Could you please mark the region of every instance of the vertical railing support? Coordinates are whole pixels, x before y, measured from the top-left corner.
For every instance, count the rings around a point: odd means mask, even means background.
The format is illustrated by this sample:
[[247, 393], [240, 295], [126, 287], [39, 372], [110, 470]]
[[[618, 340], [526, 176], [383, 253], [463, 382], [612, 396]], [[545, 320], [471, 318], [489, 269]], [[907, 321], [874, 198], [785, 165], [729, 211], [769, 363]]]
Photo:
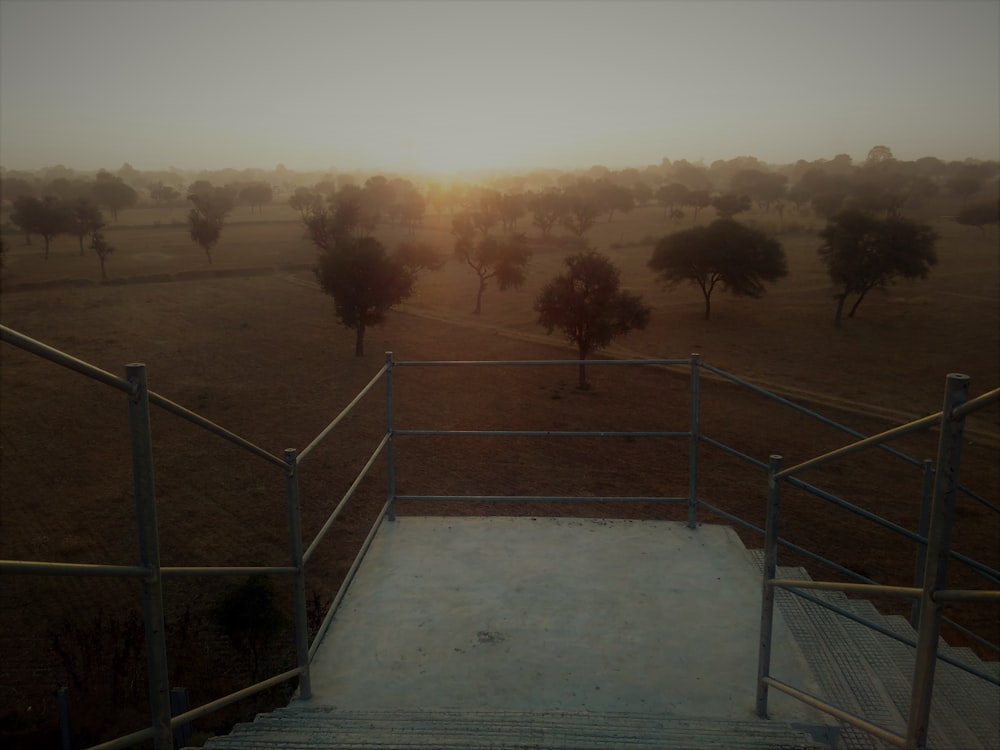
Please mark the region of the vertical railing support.
[[[170, 692], [172, 716], [177, 716], [187, 712], [190, 708], [189, 696], [187, 688], [179, 687], [173, 687]], [[174, 742], [176, 748], [186, 748], [191, 745], [192, 737], [192, 732], [191, 723], [187, 722], [179, 725], [174, 730]]]
[[297, 665], [301, 670], [299, 677], [299, 694], [302, 699], [309, 699], [311, 695], [311, 685], [309, 665], [309, 642], [305, 577], [297, 464], [297, 450], [290, 448], [285, 450], [284, 455], [286, 466], [286, 490], [291, 564], [296, 570], [293, 580], [294, 633], [295, 639]]
[[768, 685], [762, 680], [769, 676], [772, 639], [774, 604], [774, 588], [771, 582], [776, 576], [779, 524], [781, 480], [775, 477], [781, 471], [782, 459], [781, 455], [771, 455], [769, 459], [768, 476], [768, 493], [766, 515], [760, 636], [758, 666], [756, 706], [757, 717], [767, 719]]
[[968, 400], [969, 376], [962, 374], [952, 373], [947, 376], [942, 414], [924, 569], [911, 700], [905, 747], [909, 750], [922, 750], [926, 745], [942, 613], [942, 606], [932, 598], [935, 592], [946, 587], [956, 492], [959, 476], [964, 427], [964, 418], [952, 419], [954, 409]]
[[129, 398], [129, 417], [140, 564], [150, 572], [142, 581], [142, 599], [147, 661], [148, 682], [154, 750], [173, 750], [165, 625], [158, 534], [150, 416], [145, 364], [130, 364], [126, 367], [127, 379], [133, 388]]
[[395, 521], [395, 499], [396, 495], [395, 482], [395, 461], [393, 432], [394, 426], [394, 404], [393, 381], [393, 370], [394, 360], [392, 352], [385, 352], [386, 370], [385, 374], [386, 394], [386, 427], [387, 443], [386, 448], [387, 470], [387, 517], [389, 521]]
[[[934, 470], [934, 463], [929, 459], [924, 459], [923, 464], [923, 476], [921, 500], [921, 513], [919, 521], [918, 534], [926, 540], [929, 531], [931, 499], [933, 490]], [[924, 582], [924, 569], [926, 561], [926, 544], [920, 543], [917, 548], [917, 555], [915, 564], [914, 583], [914, 588], [923, 588]], [[911, 615], [910, 622], [915, 631], [918, 627], [921, 608], [919, 599], [914, 599], [911, 608]]]
[[697, 527], [698, 492], [698, 461], [700, 438], [699, 430], [700, 394], [700, 354], [692, 353], [690, 360], [691, 367], [690, 382], [690, 427], [689, 462], [688, 517], [688, 526], [691, 530]]
[[61, 750], [72, 750], [72, 733], [68, 687], [60, 687], [57, 691], [57, 696], [61, 743]]

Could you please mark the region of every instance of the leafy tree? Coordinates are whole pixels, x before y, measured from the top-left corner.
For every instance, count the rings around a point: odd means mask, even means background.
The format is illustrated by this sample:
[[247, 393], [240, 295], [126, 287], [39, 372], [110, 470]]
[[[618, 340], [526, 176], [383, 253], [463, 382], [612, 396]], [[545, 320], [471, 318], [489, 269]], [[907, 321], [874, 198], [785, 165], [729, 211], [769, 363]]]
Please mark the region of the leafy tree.
[[84, 256], [84, 237], [93, 235], [101, 230], [105, 225], [104, 219], [99, 207], [88, 198], [84, 197], [69, 204], [67, 215], [67, 231], [78, 238], [80, 256]]
[[666, 286], [688, 281], [699, 286], [705, 299], [705, 320], [709, 320], [711, 312], [711, 296], [717, 285], [734, 295], [758, 298], [765, 292], [765, 282], [774, 282], [788, 274], [785, 253], [779, 242], [760, 231], [746, 226], [732, 219], [718, 219], [705, 227], [697, 227], [666, 236], [657, 243], [648, 265]]
[[985, 226], [987, 225], [1000, 223], [1000, 202], [990, 202], [969, 206], [959, 211], [954, 220], [961, 225], [977, 227], [985, 237]]
[[744, 212], [749, 210], [752, 206], [749, 196], [732, 193], [726, 193], [714, 197], [711, 203], [720, 217], [726, 219], [731, 219], [735, 214]]
[[633, 193], [629, 188], [614, 183], [607, 179], [597, 181], [595, 187], [594, 196], [598, 204], [608, 215], [607, 221], [612, 222], [616, 210], [627, 214], [634, 208], [635, 200]]
[[31, 245], [31, 235], [38, 233], [41, 222], [42, 206], [42, 201], [32, 195], [18, 195], [13, 201], [11, 214], [9, 218], [10, 222], [25, 234], [25, 245]]
[[467, 214], [459, 214], [453, 221], [453, 232], [456, 236], [455, 249], [456, 256], [476, 273], [479, 281], [474, 311], [477, 315], [481, 313], [481, 299], [490, 279], [495, 279], [501, 292], [511, 288], [521, 288], [526, 278], [525, 270], [531, 255], [526, 238], [523, 234], [513, 234], [501, 239], [488, 235], [477, 237], [475, 224]]
[[565, 261], [568, 269], [565, 274], [549, 281], [534, 302], [534, 309], [538, 314], [538, 321], [550, 334], [557, 328], [577, 347], [579, 358], [579, 389], [589, 389], [584, 362], [591, 353], [610, 344], [617, 337], [626, 335], [632, 330], [643, 330], [648, 324], [651, 312], [639, 295], [620, 289], [620, 272], [608, 258], [592, 250], [569, 256]]
[[541, 230], [543, 238], [549, 238], [552, 228], [561, 218], [565, 209], [565, 202], [562, 193], [556, 189], [549, 189], [532, 197], [529, 202], [533, 217], [531, 222]]
[[526, 203], [524, 195], [520, 193], [502, 193], [497, 200], [497, 209], [502, 225], [504, 234], [514, 231], [517, 222], [527, 211]]
[[239, 198], [247, 203], [251, 208], [251, 214], [253, 214], [256, 207], [257, 212], [262, 212], [262, 206], [269, 203], [273, 200], [273, 191], [271, 185], [266, 182], [261, 181], [248, 184], [243, 187], [239, 193]]
[[108, 209], [111, 213], [113, 221], [118, 222], [118, 214], [120, 210], [135, 206], [138, 200], [138, 194], [133, 188], [125, 183], [121, 178], [102, 169], [98, 173], [96, 179], [91, 188], [92, 195], [98, 204]]
[[565, 210], [560, 219], [561, 223], [575, 236], [580, 240], [592, 228], [601, 212], [601, 207], [595, 198], [581, 192], [577, 192], [568, 196], [566, 201]]
[[659, 187], [655, 194], [655, 198], [664, 207], [664, 217], [673, 215], [676, 207], [682, 205], [686, 205], [686, 201], [691, 191], [681, 183], [675, 182]]
[[786, 175], [752, 169], [748, 169], [735, 173], [730, 182], [730, 190], [734, 193], [747, 196], [754, 201], [767, 213], [770, 209], [771, 205], [780, 200], [785, 196], [788, 179]]
[[275, 638], [285, 625], [285, 619], [278, 605], [275, 593], [269, 579], [262, 575], [252, 575], [243, 583], [228, 590], [216, 601], [212, 611], [212, 618], [216, 625], [229, 639], [238, 652], [251, 655], [251, 674], [256, 679], [260, 670], [260, 662]]
[[210, 191], [189, 194], [188, 200], [192, 202], [193, 208], [189, 211], [187, 219], [191, 238], [204, 249], [207, 259], [211, 265], [212, 261], [211, 250], [219, 241], [226, 216], [232, 210], [233, 205], [231, 192], [221, 188], [214, 188]]
[[101, 277], [103, 281], [107, 279], [105, 266], [106, 260], [110, 254], [114, 252], [115, 248], [107, 243], [103, 234], [99, 231], [95, 231], [92, 236], [90, 247], [94, 249], [99, 259], [101, 271]]
[[852, 295], [858, 295], [847, 317], [852, 317], [869, 291], [875, 288], [883, 289], [899, 277], [909, 279], [926, 278], [931, 268], [937, 261], [935, 249], [937, 235], [930, 227], [902, 217], [889, 217], [882, 219], [858, 210], [848, 210], [833, 216], [820, 235], [824, 242], [817, 250], [838, 292], [834, 295], [837, 302], [834, 325], [839, 327], [845, 302]]
[[870, 149], [867, 155], [866, 164], [869, 165], [892, 161], [894, 161], [894, 157], [892, 151], [889, 147], [882, 145], [876, 145]]
[[708, 190], [691, 190], [687, 195], [684, 201], [684, 205], [693, 208], [693, 220], [696, 224], [699, 211], [703, 208], [711, 205], [711, 196]]
[[300, 213], [302, 219], [304, 222], [309, 214], [322, 209], [323, 205], [323, 199], [321, 195], [306, 187], [298, 187], [288, 201], [289, 205]]
[[30, 196], [21, 196], [14, 200], [14, 208], [9, 220], [26, 234], [26, 244], [30, 244], [30, 234], [38, 234], [44, 239], [44, 258], [48, 260], [51, 241], [58, 235], [70, 231], [69, 212], [66, 204], [53, 196], [47, 196], [40, 200]]
[[160, 205], [170, 205], [179, 202], [181, 198], [181, 194], [178, 190], [171, 186], [165, 185], [161, 180], [149, 187], [149, 192], [151, 200]]
[[379, 241], [369, 235], [362, 236], [356, 222], [359, 213], [357, 203], [345, 200], [332, 209], [320, 209], [310, 214], [306, 223], [311, 238], [321, 252], [316, 272], [323, 291], [333, 297], [338, 320], [346, 327], [356, 331], [355, 348], [356, 357], [364, 354], [364, 336], [368, 327], [383, 324], [387, 311], [412, 295], [418, 270], [439, 268], [441, 260], [427, 244], [409, 241], [402, 243], [395, 254], [390, 255]]

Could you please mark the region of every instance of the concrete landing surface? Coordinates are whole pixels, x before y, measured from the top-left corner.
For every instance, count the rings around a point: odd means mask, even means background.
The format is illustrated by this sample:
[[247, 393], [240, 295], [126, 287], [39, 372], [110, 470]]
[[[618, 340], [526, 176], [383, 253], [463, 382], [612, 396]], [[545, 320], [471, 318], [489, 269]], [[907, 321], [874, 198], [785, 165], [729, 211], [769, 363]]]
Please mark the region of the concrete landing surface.
[[[293, 701], [292, 707], [315, 708], [329, 706], [347, 710], [422, 709], [635, 713], [692, 718], [753, 720], [762, 579], [732, 528], [702, 524], [696, 531], [676, 522], [554, 518], [462, 517], [400, 517], [394, 522], [384, 522], [322, 641], [311, 668], [312, 699]], [[815, 694], [817, 684], [777, 611], [771, 674]], [[769, 709], [773, 720], [830, 726], [827, 716], [772, 690]]]

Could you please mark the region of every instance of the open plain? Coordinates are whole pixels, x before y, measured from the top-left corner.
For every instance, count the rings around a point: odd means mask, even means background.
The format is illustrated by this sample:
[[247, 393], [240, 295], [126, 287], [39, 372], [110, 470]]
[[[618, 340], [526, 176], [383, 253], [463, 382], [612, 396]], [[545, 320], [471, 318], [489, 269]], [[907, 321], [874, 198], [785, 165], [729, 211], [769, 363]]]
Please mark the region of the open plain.
[[[367, 335], [365, 357], [354, 357], [354, 333], [338, 324], [310, 269], [316, 255], [292, 209], [275, 204], [256, 217], [240, 207], [227, 224], [211, 265], [190, 239], [177, 209], [134, 209], [106, 232], [115, 249], [104, 284], [92, 252], [81, 258], [74, 238], [58, 238], [46, 262], [39, 247], [10, 232], [0, 302], [3, 324], [119, 375], [130, 361], [146, 363], [150, 388], [277, 454], [287, 447], [304, 448], [377, 372], [389, 350], [398, 361], [572, 359], [575, 352], [536, 324], [531, 301], [575, 245], [536, 242], [526, 285], [517, 291], [487, 290], [481, 315], [472, 315], [476, 277], [451, 256], [450, 218], [430, 216], [416, 233], [449, 258], [441, 270], [422, 274], [415, 295]], [[872, 293], [853, 318], [834, 329], [831, 288], [816, 254], [819, 219], [786, 215], [780, 238], [788, 257], [789, 274], [757, 301], [715, 293], [712, 321], [704, 321], [700, 291], [690, 287], [661, 288], [646, 266], [655, 239], [679, 227], [646, 206], [591, 230], [587, 242], [618, 264], [624, 284], [654, 307], [651, 324], [603, 353], [620, 358], [684, 358], [697, 351], [704, 361], [795, 400], [867, 435], [939, 409], [947, 372], [967, 373], [975, 396], [1000, 384], [1000, 274], [996, 226], [984, 233], [937, 218], [939, 263], [927, 280]], [[137, 556], [125, 396], [5, 344], [0, 351], [0, 558], [133, 564]], [[0, 579], [1, 731], [26, 744], [54, 725], [56, 687], [70, 685], [75, 719], [89, 741], [136, 729], [147, 719], [137, 586], [104, 579], [14, 578]], [[396, 373], [396, 426], [417, 429], [687, 430], [688, 386], [684, 368], [591, 367], [592, 390], [577, 390], [574, 367], [401, 369]], [[686, 495], [688, 450], [686, 441], [440, 437], [397, 441], [399, 494], [512, 495]], [[167, 414], [154, 411], [154, 454], [164, 565], [288, 564], [283, 473]], [[706, 378], [701, 393], [701, 432], [762, 461], [777, 452], [790, 464], [842, 445], [849, 436], [729, 384]], [[232, 581], [183, 579], [166, 584], [172, 684], [189, 686], [196, 705], [247, 683], [252, 668], [213, 627], [207, 613]], [[783, 532], [789, 539], [885, 584], [910, 585], [916, 553], [911, 542], [791, 490], [784, 501]], [[378, 389], [303, 466], [304, 537], [312, 538], [379, 440], [386, 413]], [[908, 528], [916, 529], [920, 503], [921, 471], [883, 452], [868, 452], [811, 472], [805, 479]], [[386, 495], [384, 463], [378, 462], [306, 572], [316, 612], [330, 601]], [[704, 446], [699, 475], [699, 496], [756, 524], [762, 523], [767, 479], [760, 470]], [[410, 505], [400, 507], [408, 514], [564, 515], [679, 519], [684, 509], [670, 505], [500, 503]], [[1000, 504], [1000, 411], [995, 406], [969, 420], [962, 483], [995, 505]], [[995, 568], [1000, 567], [1000, 516], [962, 496], [956, 512], [955, 547]], [[994, 641], [999, 640], [997, 607], [957, 608], [949, 614]], [[198, 724], [207, 733], [288, 695], [276, 693]], [[917, 459], [934, 458], [935, 432], [901, 439], [893, 445]], [[282, 670], [291, 658], [287, 632], [267, 655], [266, 676]], [[954, 585], [980, 587], [978, 576], [955, 564]], [[376, 233], [390, 246], [407, 233], [387, 226]], [[746, 220], [774, 229], [775, 218], [755, 213]], [[739, 530], [748, 547], [760, 546], [759, 537]], [[973, 645], [955, 633], [944, 632], [952, 644]]]

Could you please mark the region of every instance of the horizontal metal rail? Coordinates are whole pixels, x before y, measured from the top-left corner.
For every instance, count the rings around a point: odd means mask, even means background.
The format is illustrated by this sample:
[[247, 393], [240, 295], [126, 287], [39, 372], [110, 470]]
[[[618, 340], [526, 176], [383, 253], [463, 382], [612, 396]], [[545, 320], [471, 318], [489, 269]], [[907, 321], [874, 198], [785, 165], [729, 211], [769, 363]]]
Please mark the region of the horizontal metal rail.
[[775, 475], [775, 479], [783, 479], [807, 469], [823, 465], [837, 459], [881, 444], [897, 437], [928, 429], [940, 423], [942, 413], [938, 412], [868, 437], [783, 470]]
[[0, 560], [0, 574], [44, 575], [51, 576], [146, 577], [151, 575], [152, 571], [144, 567], [100, 564], [82, 564], [36, 561]]
[[375, 519], [369, 532], [351, 566], [347, 572], [335, 597], [314, 637], [313, 642], [309, 648], [309, 660], [312, 661], [321, 643], [322, 639], [343, 599], [349, 586], [357, 572], [372, 543], [374, 538], [389, 510], [389, 502], [386, 502]]
[[[132, 383], [125, 379], [117, 376], [0, 324], [0, 339], [48, 360], [122, 391], [133, 394], [135, 389]], [[277, 465], [284, 467], [284, 461], [241, 437], [160, 395], [149, 390], [148, 397], [150, 402], [219, 436]]]
[[396, 436], [466, 436], [513, 437], [587, 437], [592, 438], [621, 437], [690, 438], [691, 432], [637, 431], [546, 431], [524, 430], [403, 430], [397, 429], [392, 433]]
[[396, 367], [450, 367], [457, 366], [461, 367], [494, 366], [563, 366], [567, 365], [578, 366], [582, 361], [586, 366], [597, 365], [691, 365], [691, 359], [635, 359], [631, 360], [611, 359], [560, 359], [556, 360], [507, 360], [503, 361], [485, 360], [453, 361], [403, 361], [395, 362]]
[[[877, 582], [828, 559], [816, 553], [810, 551], [783, 538], [778, 537], [777, 543], [782, 546], [818, 563], [825, 565], [848, 577], [868, 584], [877, 585]], [[713, 505], [704, 501], [699, 501], [699, 505], [713, 513], [729, 520], [738, 525], [764, 535], [765, 530]]]
[[871, 597], [884, 597], [913, 599], [919, 597], [922, 593], [922, 589], [913, 587], [904, 587], [875, 584], [865, 584], [824, 581], [787, 579], [771, 579], [768, 584], [785, 590], [791, 588], [820, 590], [859, 594]]
[[135, 390], [133, 384], [127, 380], [65, 353], [57, 349], [11, 329], [6, 326], [0, 325], [0, 340], [4, 341], [33, 354], [79, 373], [117, 389], [132, 394]]
[[285, 566], [222, 566], [217, 567], [195, 566], [165, 566], [160, 568], [160, 572], [165, 577], [208, 576], [240, 576], [263, 575], [290, 575], [298, 572], [295, 567]]
[[143, 741], [153, 739], [157, 733], [154, 728], [149, 727], [98, 745], [91, 746], [88, 750], [121, 750], [125, 748], [131, 747]]
[[522, 502], [526, 501], [549, 502], [653, 502], [658, 503], [689, 502], [689, 498], [685, 497], [610, 496], [521, 496], [489, 495], [478, 496], [464, 495], [397, 495], [396, 499], [402, 501], [439, 501], [462, 502], [490, 502], [497, 501], [502, 502], [511, 501]]
[[170, 724], [172, 729], [188, 723], [226, 706], [280, 684], [301, 675], [302, 669], [297, 667], [257, 683], [185, 712], [172, 717]]
[[889, 743], [898, 747], [905, 747], [906, 742], [905, 738], [883, 727], [826, 702], [816, 697], [767, 675], [761, 680], [766, 684], [777, 689], [810, 706], [852, 725]]
[[339, 516], [348, 501], [352, 497], [362, 481], [367, 475], [374, 462], [381, 454], [388, 443], [389, 436], [385, 435], [377, 448], [372, 454], [351, 485], [343, 495], [341, 499], [313, 540], [303, 555], [303, 564], [307, 563], [328, 531]]
[[975, 398], [970, 399], [952, 410], [951, 419], [957, 420], [1000, 400], [1000, 389], [994, 389]]
[[768, 467], [767, 463], [752, 457], [725, 444], [703, 435], [699, 435], [700, 441], [722, 450], [751, 464], [766, 471]]
[[297, 464], [301, 463], [312, 450], [319, 445], [322, 441], [353, 409], [363, 398], [382, 378], [389, 366], [384, 364], [379, 371], [359, 393], [355, 397], [302, 451], [298, 453], [296, 460]]
[[[848, 427], [788, 399], [777, 395], [752, 383], [706, 363], [702, 363], [701, 367], [723, 378], [801, 413], [813, 418], [822, 423], [858, 438], [866, 438], [863, 433]], [[922, 466], [921, 462], [889, 446], [879, 444], [879, 448], [903, 460], [916, 466]]]
[[274, 455], [245, 439], [186, 408], [154, 392], [148, 391], [149, 402], [226, 440], [282, 468], [286, 468], [284, 460]]
[[960, 601], [979, 602], [989, 603], [990, 602], [1000, 602], [1000, 591], [970, 590], [964, 590], [950, 589], [936, 591], [931, 594], [932, 601], [941, 602], [956, 602]]

